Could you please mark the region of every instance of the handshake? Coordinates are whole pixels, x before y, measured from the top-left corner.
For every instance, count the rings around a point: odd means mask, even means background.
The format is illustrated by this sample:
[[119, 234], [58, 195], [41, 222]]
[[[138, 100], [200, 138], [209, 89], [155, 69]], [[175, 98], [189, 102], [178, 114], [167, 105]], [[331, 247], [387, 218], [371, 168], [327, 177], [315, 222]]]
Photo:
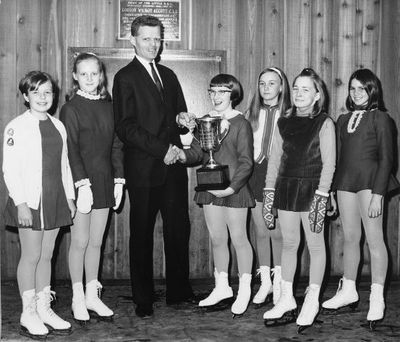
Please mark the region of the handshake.
[[166, 165], [170, 165], [175, 163], [178, 161], [182, 162], [182, 163], [186, 162], [186, 156], [183, 150], [178, 147], [174, 145], [170, 144], [169, 147], [169, 148], [164, 158], [164, 162]]

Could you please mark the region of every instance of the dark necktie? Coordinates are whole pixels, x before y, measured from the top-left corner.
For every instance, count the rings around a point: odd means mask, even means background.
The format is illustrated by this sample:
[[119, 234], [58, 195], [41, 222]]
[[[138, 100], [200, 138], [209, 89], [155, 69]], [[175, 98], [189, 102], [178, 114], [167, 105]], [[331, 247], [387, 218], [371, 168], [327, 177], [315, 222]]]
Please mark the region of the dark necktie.
[[156, 72], [153, 63], [149, 63], [151, 67], [152, 76], [154, 80], [154, 81], [162, 99], [163, 99], [163, 88], [160, 80], [157, 73]]

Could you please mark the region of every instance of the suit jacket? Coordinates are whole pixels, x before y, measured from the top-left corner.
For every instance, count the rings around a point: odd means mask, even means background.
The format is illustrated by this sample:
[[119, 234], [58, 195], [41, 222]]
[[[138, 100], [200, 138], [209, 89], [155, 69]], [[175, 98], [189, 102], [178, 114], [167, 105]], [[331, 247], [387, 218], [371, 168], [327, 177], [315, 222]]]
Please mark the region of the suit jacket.
[[175, 120], [177, 113], [188, 111], [186, 105], [181, 87], [177, 78], [173, 71], [162, 65], [157, 65], [164, 89], [164, 100], [160, 95], [154, 82], [142, 64], [135, 57], [129, 64], [118, 71], [114, 78], [113, 91], [113, 97], [116, 133], [124, 144], [126, 177], [128, 184], [136, 186], [158, 186], [165, 182], [168, 167], [179, 173], [183, 171], [186, 175], [186, 170], [178, 164], [170, 166], [165, 165], [163, 160], [171, 143], [182, 148], [179, 135], [187, 133], [187, 129], [178, 127]]

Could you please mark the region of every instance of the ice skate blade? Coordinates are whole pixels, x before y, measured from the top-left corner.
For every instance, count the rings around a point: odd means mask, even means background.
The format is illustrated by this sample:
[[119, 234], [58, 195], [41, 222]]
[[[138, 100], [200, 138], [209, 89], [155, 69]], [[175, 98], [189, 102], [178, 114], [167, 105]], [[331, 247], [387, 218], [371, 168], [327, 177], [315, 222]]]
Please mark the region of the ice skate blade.
[[71, 313], [75, 322], [79, 324], [80, 326], [84, 326], [88, 324], [90, 320], [90, 317], [89, 320], [80, 320], [76, 318], [75, 317], [72, 311]]
[[72, 327], [65, 329], [56, 329], [51, 326], [51, 325], [44, 323], [47, 328], [48, 328], [50, 334], [51, 333], [53, 335], [63, 336], [67, 336], [71, 334], [72, 332]]
[[342, 314], [355, 312], [357, 311], [357, 307], [359, 303], [359, 301], [357, 301], [335, 309], [334, 308], [330, 309], [331, 308], [326, 308], [322, 307], [321, 312], [322, 315], [337, 315]]
[[227, 309], [232, 305], [233, 301], [233, 297], [231, 297], [222, 300], [215, 304], [207, 306], [199, 306], [199, 307], [202, 311], [207, 312], [223, 311]]
[[258, 309], [263, 307], [272, 302], [272, 294], [269, 294], [266, 298], [264, 302], [260, 303], [256, 303], [252, 302], [255, 309]]
[[237, 314], [232, 312], [232, 319], [239, 318], [241, 318], [244, 314], [244, 312], [242, 313]]
[[296, 325], [298, 326], [297, 333], [300, 334], [306, 330], [307, 329], [311, 327], [315, 324], [317, 323], [322, 325], [323, 321], [316, 319], [314, 319], [314, 320], [311, 324], [307, 325]]
[[264, 319], [264, 325], [267, 327], [272, 327], [286, 325], [295, 322], [297, 318], [297, 309], [295, 309], [282, 314], [284, 315], [278, 318]]
[[115, 315], [107, 316], [102, 316], [100, 315], [96, 312], [92, 310], [88, 310], [90, 317], [99, 320], [97, 321], [109, 322], [113, 322], [113, 316]]
[[46, 339], [48, 334], [38, 335], [33, 334], [29, 332], [29, 330], [25, 327], [21, 325], [20, 328], [20, 335], [30, 338], [34, 340], [44, 340]]
[[375, 331], [380, 322], [384, 321], [383, 320], [383, 318], [382, 318], [378, 320], [368, 320], [367, 323], [361, 324], [361, 326], [370, 330], [371, 331]]

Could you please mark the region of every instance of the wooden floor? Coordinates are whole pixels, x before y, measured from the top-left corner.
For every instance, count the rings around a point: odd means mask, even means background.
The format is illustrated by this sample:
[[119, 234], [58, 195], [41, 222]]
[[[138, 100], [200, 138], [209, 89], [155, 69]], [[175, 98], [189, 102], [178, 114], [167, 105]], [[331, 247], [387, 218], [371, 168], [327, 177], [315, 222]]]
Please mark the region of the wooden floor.
[[[244, 317], [233, 319], [230, 310], [211, 313], [204, 313], [195, 306], [183, 305], [176, 307], [166, 306], [163, 285], [157, 285], [156, 289], [160, 299], [155, 303], [155, 313], [153, 318], [144, 320], [137, 317], [134, 312], [134, 307], [130, 299], [130, 287], [127, 281], [119, 282], [104, 282], [104, 291], [103, 299], [115, 312], [114, 321], [110, 323], [98, 322], [93, 320], [83, 328], [72, 320], [70, 309], [71, 287], [66, 283], [56, 284], [57, 298], [54, 309], [61, 316], [71, 322], [73, 329], [72, 334], [68, 336], [61, 336], [49, 335], [47, 341], [184, 341], [310, 341], [400, 341], [400, 281], [392, 282], [388, 288], [386, 301], [387, 307], [385, 319], [373, 332], [363, 326], [366, 320], [368, 306], [369, 284], [364, 282], [359, 285], [360, 305], [355, 312], [332, 316], [318, 315], [319, 322], [301, 334], [297, 334], [297, 328], [295, 323], [290, 324], [283, 327], [265, 327], [262, 318], [264, 311], [272, 305], [257, 309], [250, 305]], [[3, 282], [2, 287], [2, 340], [9, 341], [30, 341], [19, 335], [19, 317], [21, 309], [21, 305], [16, 282]], [[210, 282], [199, 281], [194, 283], [194, 289], [201, 294], [206, 294], [212, 286]], [[329, 297], [336, 292], [337, 281], [328, 284], [324, 294], [324, 298]], [[300, 303], [305, 284], [299, 283], [296, 293]]]

